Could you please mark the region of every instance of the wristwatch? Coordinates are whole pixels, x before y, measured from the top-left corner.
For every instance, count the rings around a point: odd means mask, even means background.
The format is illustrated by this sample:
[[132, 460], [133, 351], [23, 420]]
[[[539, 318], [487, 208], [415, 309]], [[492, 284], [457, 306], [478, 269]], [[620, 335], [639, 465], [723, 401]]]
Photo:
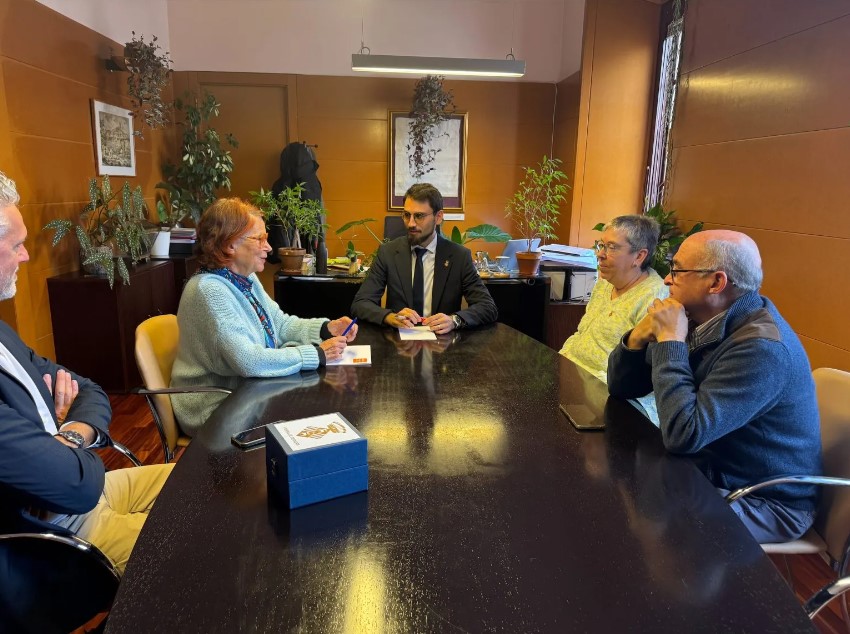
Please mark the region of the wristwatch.
[[78, 449], [84, 448], [86, 444], [86, 441], [82, 434], [76, 431], [70, 430], [60, 431], [57, 434], [57, 435], [72, 443], [76, 445]]
[[464, 320], [457, 314], [453, 314], [451, 317], [454, 325], [454, 329], [457, 330], [461, 329], [465, 324]]

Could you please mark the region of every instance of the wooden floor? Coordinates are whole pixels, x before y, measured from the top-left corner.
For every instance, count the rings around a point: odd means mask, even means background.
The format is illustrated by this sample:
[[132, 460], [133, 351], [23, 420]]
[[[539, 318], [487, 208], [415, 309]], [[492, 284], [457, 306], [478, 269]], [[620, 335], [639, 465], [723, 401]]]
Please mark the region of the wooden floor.
[[[162, 463], [163, 453], [153, 420], [144, 398], [137, 395], [111, 395], [110, 399], [113, 409], [113, 421], [110, 428], [113, 438], [125, 445], [145, 464], [153, 464]], [[826, 562], [816, 555], [788, 556], [786, 561], [781, 557], [770, 557], [781, 573], [788, 581], [790, 569], [790, 583], [796, 594], [802, 603], [833, 578], [833, 574]], [[843, 623], [840, 612], [840, 602], [835, 600], [816, 618], [815, 623], [820, 631], [826, 634], [840, 633], [845, 634], [850, 631]], [[107, 467], [112, 469], [130, 466], [124, 457], [112, 450], [101, 450], [101, 455]]]

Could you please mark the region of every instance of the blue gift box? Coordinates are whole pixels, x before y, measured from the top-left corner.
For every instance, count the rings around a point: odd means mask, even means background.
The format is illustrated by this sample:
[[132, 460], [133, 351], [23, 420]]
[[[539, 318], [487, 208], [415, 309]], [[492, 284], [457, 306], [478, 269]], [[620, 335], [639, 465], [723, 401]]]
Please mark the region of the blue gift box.
[[336, 413], [289, 421], [282, 421], [266, 426], [266, 455], [268, 488], [270, 493], [274, 493], [291, 509], [366, 490], [368, 486], [367, 441], [341, 414]]

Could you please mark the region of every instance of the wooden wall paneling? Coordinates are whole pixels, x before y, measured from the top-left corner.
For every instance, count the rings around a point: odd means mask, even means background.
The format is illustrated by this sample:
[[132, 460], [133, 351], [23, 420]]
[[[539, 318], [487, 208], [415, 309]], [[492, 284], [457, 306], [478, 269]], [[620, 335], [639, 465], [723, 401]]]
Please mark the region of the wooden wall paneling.
[[573, 194], [575, 183], [576, 160], [578, 136], [579, 114], [581, 95], [581, 70], [557, 83], [553, 152], [554, 156], [562, 160], [562, 170], [567, 175], [569, 188], [565, 202], [560, 206], [560, 214], [558, 228], [558, 242], [566, 245], [569, 241]]
[[386, 123], [388, 110], [404, 110], [409, 109], [416, 79], [401, 79], [378, 77], [338, 77], [298, 75], [297, 80], [298, 108], [299, 115], [307, 115], [311, 117], [339, 119], [365, 119], [380, 120]]
[[110, 73], [105, 70], [105, 60], [123, 50], [123, 45], [115, 42], [33, 0], [11, 0], [0, 24], [0, 55], [97, 89], [115, 93], [125, 93], [126, 75], [122, 73]]
[[683, 146], [835, 128], [848, 125], [848, 104], [850, 98], [850, 15], [819, 26], [790, 35], [767, 46], [760, 47], [691, 72], [681, 81], [680, 98], [677, 102], [675, 146]]
[[279, 175], [279, 154], [289, 142], [297, 140], [297, 119], [289, 110], [296, 102], [294, 78], [290, 75], [250, 73], [205, 73], [196, 73], [200, 95], [207, 91], [213, 94], [222, 105], [219, 116], [213, 125], [222, 137], [227, 133], [232, 133], [239, 143], [239, 147], [231, 150], [234, 161], [234, 169], [231, 175], [231, 195], [247, 198], [249, 191], [255, 191], [262, 187], [268, 190]]
[[845, 211], [850, 197], [850, 181], [847, 177], [847, 167], [850, 163], [850, 126], [839, 129], [777, 136], [748, 140], [677, 148], [673, 153], [674, 176], [667, 199], [669, 208], [678, 210], [680, 217], [703, 220], [726, 226], [738, 225], [799, 233], [815, 233], [826, 236], [850, 238], [850, 215]]
[[319, 146], [316, 151], [321, 171], [323, 162], [328, 160], [377, 162], [386, 163], [388, 154], [388, 133], [386, 115], [383, 120], [369, 119], [340, 119], [325, 117], [314, 117], [308, 114], [301, 114], [298, 121], [301, 140]]
[[845, 0], [818, 0], [814, 2], [801, 2], [797, 0], [772, 0], [768, 4], [761, 0], [688, 0], [686, 7], [682, 68], [684, 73], [755, 48], [760, 47], [786, 36], [850, 14], [850, 4]]
[[644, 197], [644, 183], [657, 53], [659, 6], [650, 3], [621, 0], [588, 0], [586, 7], [585, 43], [582, 66], [582, 102], [580, 106], [576, 172], [570, 228], [570, 243], [588, 247], [594, 239], [591, 229], [597, 223], [625, 213], [635, 213], [642, 209]]
[[[90, 102], [91, 98], [130, 108], [126, 92], [126, 73], [109, 73], [105, 67], [105, 59], [119, 51], [123, 46], [63, 16], [34, 0], [17, 0], [0, 2], [0, 77], [3, 82], [0, 101], [0, 168], [16, 179], [22, 199], [21, 210], [29, 233], [27, 245], [33, 261], [22, 266], [14, 305], [16, 318], [13, 323], [24, 340], [43, 354], [54, 354], [45, 281], [48, 276], [76, 269], [79, 265], [78, 251], [72, 240], [56, 249], [49, 249], [49, 236], [40, 232], [45, 222], [56, 217], [76, 218], [87, 201], [88, 180], [96, 175]], [[132, 186], [140, 184], [147, 202], [152, 205], [154, 198], [154, 184], [160, 180], [159, 155], [173, 137], [173, 130], [153, 132], [143, 128], [144, 137], [136, 140], [137, 177], [128, 179]], [[125, 179], [117, 176], [112, 182], [119, 187]]]
[[[685, 68], [697, 68], [682, 82], [673, 134], [674, 149], [668, 203], [679, 210], [684, 225], [704, 219], [708, 226], [738, 229], [752, 236], [760, 246], [765, 274], [763, 293], [772, 299], [803, 341], [814, 367], [829, 366], [850, 370], [850, 348], [845, 325], [850, 299], [835, 290], [847, 287], [850, 277], [843, 258], [850, 246], [850, 224], [842, 204], [850, 192], [844, 167], [850, 159], [850, 123], [846, 116], [849, 76], [845, 61], [850, 50], [850, 3], [789, 3], [784, 1], [752, 0], [733, 7], [727, 2], [709, 3], [699, 0], [691, 4], [686, 17]], [[789, 14], [775, 14], [776, 5], [788, 5]], [[742, 20], [755, 12], [764, 20]]]

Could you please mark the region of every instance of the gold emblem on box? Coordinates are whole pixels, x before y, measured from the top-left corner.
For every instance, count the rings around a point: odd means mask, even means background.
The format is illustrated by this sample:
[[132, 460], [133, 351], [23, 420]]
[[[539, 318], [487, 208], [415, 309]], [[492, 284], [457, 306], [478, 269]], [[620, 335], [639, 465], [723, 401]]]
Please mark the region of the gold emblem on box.
[[331, 422], [326, 427], [308, 426], [296, 434], [297, 436], [301, 437], [317, 439], [323, 437], [329, 433], [346, 433], [346, 428], [340, 424]]

